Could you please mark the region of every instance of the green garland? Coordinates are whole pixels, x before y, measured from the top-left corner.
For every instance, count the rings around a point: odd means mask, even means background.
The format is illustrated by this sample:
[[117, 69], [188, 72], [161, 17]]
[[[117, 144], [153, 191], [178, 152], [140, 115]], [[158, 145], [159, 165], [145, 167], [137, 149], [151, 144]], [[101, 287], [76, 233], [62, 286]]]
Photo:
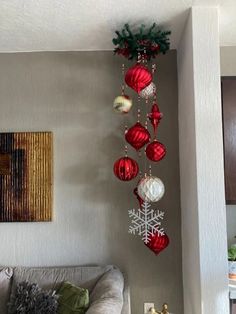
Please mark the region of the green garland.
[[168, 49], [169, 51], [170, 44], [169, 39], [170, 31], [163, 31], [154, 23], [150, 28], [146, 29], [146, 25], [142, 24], [137, 33], [133, 33], [130, 29], [129, 24], [125, 24], [122, 30], [115, 32], [117, 36], [112, 41], [115, 46], [114, 53], [117, 54], [122, 55], [130, 60], [134, 59], [138, 60], [139, 55], [145, 59], [149, 60], [156, 57], [160, 53], [165, 54]]

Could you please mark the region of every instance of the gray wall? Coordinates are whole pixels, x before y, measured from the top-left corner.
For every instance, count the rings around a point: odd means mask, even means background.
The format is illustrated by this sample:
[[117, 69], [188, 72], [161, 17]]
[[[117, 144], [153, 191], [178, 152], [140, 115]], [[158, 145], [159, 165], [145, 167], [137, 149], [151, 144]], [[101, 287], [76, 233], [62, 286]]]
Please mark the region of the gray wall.
[[[228, 47], [221, 47], [220, 51], [221, 57], [221, 75], [224, 76], [236, 76], [236, 47], [230, 46]], [[228, 205], [226, 206], [227, 216], [227, 228], [228, 244], [230, 245], [236, 242], [235, 235], [236, 237], [236, 205]]]
[[114, 113], [112, 109], [113, 98], [120, 92], [122, 59], [113, 56], [113, 52], [42, 53], [0, 54], [0, 125], [1, 131], [27, 131], [50, 130], [54, 131], [54, 218], [52, 223], [1, 223], [0, 228], [0, 263], [6, 265], [64, 265], [108, 263], [116, 264], [128, 274], [132, 300], [132, 313], [137, 314], [143, 313], [143, 301], [154, 301], [159, 305], [165, 301], [169, 303], [171, 311], [176, 314], [182, 314], [181, 227], [179, 193], [178, 127], [176, 52], [171, 50], [167, 55], [158, 57], [157, 67], [159, 104], [164, 115], [160, 128], [159, 138], [167, 146], [168, 152], [166, 158], [153, 168], [153, 173], [161, 177], [166, 185], [166, 195], [158, 205], [160, 209], [164, 209], [166, 213], [164, 225], [171, 241], [170, 245], [160, 256], [155, 256], [139, 239], [128, 234], [128, 223], [127, 210], [138, 205], [132, 192], [135, 182], [127, 183], [119, 182], [112, 174], [113, 162], [123, 154], [123, 131], [125, 124], [130, 125], [136, 121], [135, 109], [130, 115], [124, 117]]

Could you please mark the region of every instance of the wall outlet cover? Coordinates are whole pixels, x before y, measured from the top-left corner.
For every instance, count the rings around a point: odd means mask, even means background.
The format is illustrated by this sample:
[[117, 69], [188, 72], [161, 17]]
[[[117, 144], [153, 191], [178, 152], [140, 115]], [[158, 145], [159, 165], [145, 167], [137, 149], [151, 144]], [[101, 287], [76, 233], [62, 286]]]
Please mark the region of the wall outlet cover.
[[154, 308], [154, 303], [150, 303], [152, 302], [148, 303], [144, 303], [144, 314], [148, 314], [149, 312], [150, 308]]

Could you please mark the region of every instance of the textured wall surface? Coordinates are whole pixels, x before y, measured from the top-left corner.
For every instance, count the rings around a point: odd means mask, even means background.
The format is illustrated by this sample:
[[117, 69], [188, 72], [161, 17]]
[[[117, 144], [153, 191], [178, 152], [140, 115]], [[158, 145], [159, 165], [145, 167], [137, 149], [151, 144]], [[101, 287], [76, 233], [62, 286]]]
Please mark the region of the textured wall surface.
[[35, 131], [48, 130], [54, 132], [54, 222], [42, 223], [0, 223], [0, 263], [6, 265], [47, 265], [116, 264], [128, 274], [131, 290], [133, 314], [143, 314], [143, 301], [154, 301], [159, 307], [163, 301], [169, 302], [172, 313], [183, 314], [182, 300], [181, 242], [180, 229], [181, 231], [178, 150], [178, 124], [176, 52], [172, 51], [158, 59], [157, 70], [158, 76], [158, 98], [164, 117], [161, 122], [159, 134], [161, 140], [167, 147], [168, 152], [166, 157], [153, 171], [163, 179], [167, 192], [158, 207], [166, 211], [166, 221], [164, 225], [172, 243], [160, 256], [156, 256], [138, 239], [128, 234], [128, 223], [127, 210], [138, 205], [132, 192], [134, 183], [123, 183], [114, 178], [112, 170], [114, 160], [123, 154], [123, 141], [122, 134], [125, 124], [130, 125], [136, 121], [136, 112], [133, 110], [131, 115], [126, 117], [113, 113], [112, 106], [113, 98], [120, 92], [121, 76], [121, 59], [115, 58], [111, 52], [0, 54], [0, 105], [1, 109], [0, 122], [1, 131]]
[[[221, 76], [236, 76], [236, 49], [235, 45], [230, 47], [221, 47], [220, 51], [221, 59]], [[226, 213], [227, 211], [227, 229], [228, 241], [228, 245], [235, 244], [236, 242], [235, 235], [236, 237], [236, 205], [227, 205], [226, 208], [227, 208]]]
[[[121, 0], [115, 2], [111, 0], [83, 0], [77, 1], [73, 0], [61, 1], [53, 0], [47, 1], [29, 0], [11, 0], [10, 2], [6, 0], [0, 1], [0, 39], [0, 52], [19, 51], [41, 51], [102, 50], [113, 50], [112, 40], [115, 31], [128, 22], [135, 28], [142, 23], [148, 25], [156, 21], [161, 25], [168, 25], [168, 29], [172, 29], [171, 42], [172, 48], [176, 47], [187, 17], [189, 7], [195, 2], [202, 2], [202, 0], [187, 0], [183, 1], [175, 0], [171, 0], [171, 6], [169, 1], [155, 0], [149, 0], [147, 6], [144, 0], [129, 1]], [[219, 0], [207, 0], [214, 2]]]
[[[227, 266], [226, 211], [225, 206], [224, 183], [223, 152], [222, 123], [220, 93], [220, 67], [218, 21], [218, 8], [192, 8], [191, 12], [178, 53], [178, 75], [179, 87], [180, 167], [183, 251], [183, 276], [185, 313], [203, 314], [210, 313], [218, 314], [229, 313]], [[200, 48], [205, 41], [204, 51]]]
[[37, 0], [1, 0], [0, 3], [0, 52], [33, 51], [104, 50], [113, 48], [111, 40], [116, 29], [120, 29], [125, 22], [129, 22], [134, 28], [143, 23], [147, 25], [157, 21], [159, 25], [165, 26], [172, 31], [171, 38], [171, 44], [172, 48], [177, 48], [181, 34], [188, 16], [189, 9], [193, 6], [220, 6], [220, 35], [221, 45], [236, 45], [236, 39], [235, 14], [236, 6], [236, 2], [232, 0], [149, 0], [147, 6], [147, 2], [143, 0], [120, 0], [115, 2], [111, 0], [60, 0], [41, 1]]

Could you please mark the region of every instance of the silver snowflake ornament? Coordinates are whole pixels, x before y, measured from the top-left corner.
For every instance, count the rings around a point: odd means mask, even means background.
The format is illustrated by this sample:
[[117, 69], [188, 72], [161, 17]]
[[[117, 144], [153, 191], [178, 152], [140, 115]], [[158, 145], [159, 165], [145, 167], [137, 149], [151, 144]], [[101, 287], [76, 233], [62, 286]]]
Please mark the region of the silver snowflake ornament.
[[142, 237], [142, 239], [146, 245], [150, 240], [150, 237], [156, 234], [160, 236], [164, 235], [164, 230], [161, 226], [161, 221], [164, 217], [164, 212], [157, 210], [150, 209], [151, 205], [147, 202], [143, 202], [141, 209], [135, 210], [137, 209], [132, 209], [128, 211], [128, 214], [130, 218], [132, 218], [131, 224], [129, 228], [129, 233], [136, 235], [137, 234]]

